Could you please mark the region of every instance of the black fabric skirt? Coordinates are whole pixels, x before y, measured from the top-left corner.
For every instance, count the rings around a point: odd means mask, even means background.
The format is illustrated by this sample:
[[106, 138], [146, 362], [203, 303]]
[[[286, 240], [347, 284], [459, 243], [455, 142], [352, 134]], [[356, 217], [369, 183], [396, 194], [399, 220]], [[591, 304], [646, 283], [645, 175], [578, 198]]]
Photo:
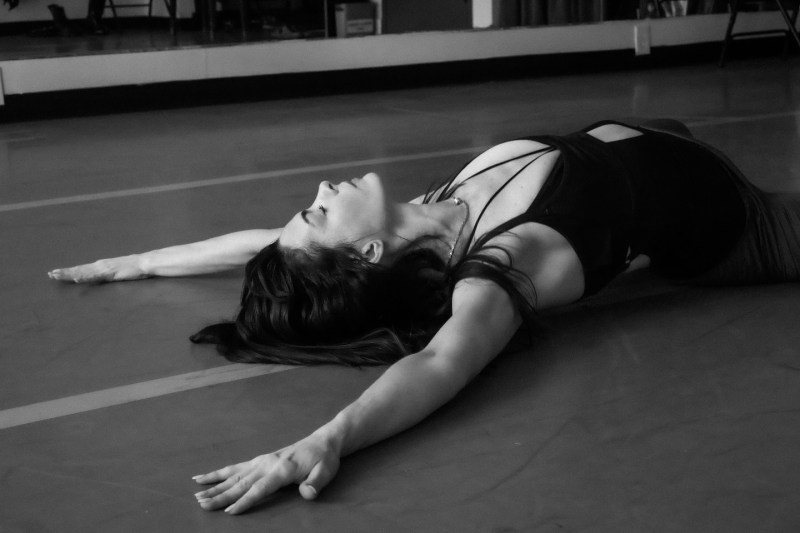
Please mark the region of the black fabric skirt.
[[722, 152], [693, 138], [687, 127], [678, 121], [666, 119], [643, 123], [641, 127], [679, 136], [696, 143], [714, 153], [728, 165], [730, 178], [734, 181], [746, 210], [746, 221], [741, 235], [731, 251], [719, 262], [709, 270], [688, 280], [692, 283], [708, 285], [736, 285], [800, 281], [800, 193], [767, 193], [750, 183], [737, 167]]
[[772, 283], [800, 281], [800, 195], [765, 193], [751, 186], [742, 194], [747, 208], [747, 222], [742, 236], [728, 256], [710, 270], [692, 281], [700, 284], [717, 285]]

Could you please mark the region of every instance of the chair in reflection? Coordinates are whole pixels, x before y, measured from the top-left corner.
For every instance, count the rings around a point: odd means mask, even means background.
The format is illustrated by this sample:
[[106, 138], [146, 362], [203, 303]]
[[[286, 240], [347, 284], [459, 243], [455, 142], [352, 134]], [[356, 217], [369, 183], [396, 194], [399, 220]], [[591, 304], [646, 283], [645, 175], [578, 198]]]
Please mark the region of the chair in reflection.
[[[147, 0], [147, 2], [118, 4], [113, 0], [106, 0], [106, 4], [111, 10], [114, 21], [118, 26], [118, 19], [117, 8], [138, 8], [147, 7], [147, 14], [148, 18], [152, 17], [153, 5], [153, 0]], [[175, 36], [177, 29], [176, 16], [177, 0], [164, 0], [170, 19], [170, 31]]]
[[739, 12], [745, 2], [744, 0], [729, 0], [730, 10], [730, 15], [719, 64], [719, 66], [724, 66], [729, 48], [732, 41], [737, 38], [751, 36], [777, 34], [784, 34], [786, 38], [784, 50], [784, 57], [788, 50], [789, 40], [791, 36], [800, 48], [800, 37], [796, 28], [796, 24], [798, 13], [798, 9], [800, 9], [800, 1], [796, 0], [788, 2], [794, 4], [791, 15], [787, 9], [785, 0], [774, 0], [787, 26], [786, 30], [779, 29], [744, 32], [735, 32], [733, 31], [737, 18]]

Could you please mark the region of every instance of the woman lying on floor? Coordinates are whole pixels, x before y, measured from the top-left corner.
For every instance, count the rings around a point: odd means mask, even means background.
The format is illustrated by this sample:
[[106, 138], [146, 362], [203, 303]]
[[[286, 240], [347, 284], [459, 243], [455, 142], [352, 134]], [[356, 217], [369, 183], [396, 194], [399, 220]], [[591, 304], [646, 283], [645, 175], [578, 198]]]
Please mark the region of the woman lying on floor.
[[212, 343], [231, 361], [291, 364], [392, 364], [361, 397], [308, 437], [279, 451], [194, 478], [199, 483], [216, 485], [195, 495], [203, 509], [241, 513], [284, 485], [297, 483], [302, 497], [313, 500], [335, 475], [341, 458], [416, 424], [454, 396], [500, 352], [523, 323], [529, 323], [537, 310], [568, 304], [595, 293], [621, 273], [646, 266], [661, 275], [689, 282], [723, 284], [797, 281], [800, 277], [800, 204], [756, 189], [721, 153], [693, 139], [683, 124], [663, 119], [635, 127], [608, 121], [567, 136], [538, 136], [502, 143], [480, 154], [446, 182], [408, 204], [388, 200], [379, 177], [373, 174], [334, 185], [323, 181], [311, 206], [296, 214], [283, 229], [243, 231], [200, 242], [50, 272], [51, 278], [81, 283], [210, 273], [246, 264], [241, 304], [234, 322], [211, 325], [192, 337], [193, 342]]

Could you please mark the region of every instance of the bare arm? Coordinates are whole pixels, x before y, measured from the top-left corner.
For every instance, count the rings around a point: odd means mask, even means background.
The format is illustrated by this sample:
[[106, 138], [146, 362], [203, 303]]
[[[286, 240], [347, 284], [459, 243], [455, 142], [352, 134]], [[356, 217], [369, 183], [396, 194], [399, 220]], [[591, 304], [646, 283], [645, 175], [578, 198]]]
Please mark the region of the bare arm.
[[282, 486], [298, 482], [302, 496], [311, 500], [337, 473], [340, 458], [400, 432], [419, 422], [448, 401], [503, 349], [521, 322], [506, 292], [491, 282], [474, 280], [460, 282], [453, 296], [453, 315], [424, 349], [401, 360], [392, 366], [353, 403], [340, 412], [335, 418], [308, 437], [284, 449], [195, 478], [198, 483], [219, 485], [196, 494], [202, 507], [209, 510], [227, 507], [226, 511], [232, 513], [242, 512]]
[[343, 456], [375, 443], [415, 425], [451, 399], [462, 389], [503, 349], [519, 326], [520, 320], [507, 293], [491, 282], [480, 280], [468, 280], [461, 283], [453, 296], [453, 315], [424, 349], [401, 360], [392, 366], [355, 402], [346, 408], [321, 430], [329, 432], [339, 446]]
[[243, 265], [260, 250], [277, 239], [281, 229], [259, 229], [236, 232], [188, 244], [174, 246], [133, 255], [104, 259], [91, 263], [68, 268], [53, 270], [47, 274], [53, 279], [78, 283], [115, 281], [139, 279], [154, 276], [188, 276], [222, 271]]

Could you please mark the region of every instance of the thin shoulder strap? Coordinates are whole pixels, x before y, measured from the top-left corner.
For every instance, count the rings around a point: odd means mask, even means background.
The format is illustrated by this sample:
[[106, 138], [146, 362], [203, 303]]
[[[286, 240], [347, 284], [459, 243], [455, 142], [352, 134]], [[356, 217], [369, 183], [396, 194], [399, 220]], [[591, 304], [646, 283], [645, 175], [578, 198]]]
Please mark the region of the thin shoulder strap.
[[431, 197], [427, 197], [423, 200], [423, 203], [439, 202], [451, 198], [457, 189], [469, 181], [491, 170], [516, 160], [538, 154], [542, 154], [553, 149], [549, 147], [539, 149], [524, 153], [514, 157], [493, 164], [482, 169], [463, 180], [454, 187], [452, 186], [453, 182], [458, 175], [468, 164], [456, 173], [446, 180], [443, 184], [436, 187], [429, 193], [432, 197], [434, 190], [441, 189], [435, 199]]
[[[476, 219], [472, 229], [466, 242], [469, 243], [473, 240], [479, 224], [487, 209], [501, 192], [516, 178], [524, 171], [544, 155], [554, 150], [551, 146], [533, 153], [538, 155], [519, 169], [496, 190], [485, 204]], [[507, 224], [505, 223], [500, 226]]]
[[[531, 213], [538, 206], [535, 198], [528, 209], [493, 228], [482, 235], [479, 240], [475, 242], [473, 248], [477, 249], [483, 246], [486, 242], [499, 235], [512, 229], [517, 226], [530, 221]], [[552, 181], [550, 177], [560, 172], [563, 167], [563, 161], [559, 159], [551, 171], [545, 186], [546, 188]], [[544, 196], [545, 187], [536, 197], [538, 198]]]

